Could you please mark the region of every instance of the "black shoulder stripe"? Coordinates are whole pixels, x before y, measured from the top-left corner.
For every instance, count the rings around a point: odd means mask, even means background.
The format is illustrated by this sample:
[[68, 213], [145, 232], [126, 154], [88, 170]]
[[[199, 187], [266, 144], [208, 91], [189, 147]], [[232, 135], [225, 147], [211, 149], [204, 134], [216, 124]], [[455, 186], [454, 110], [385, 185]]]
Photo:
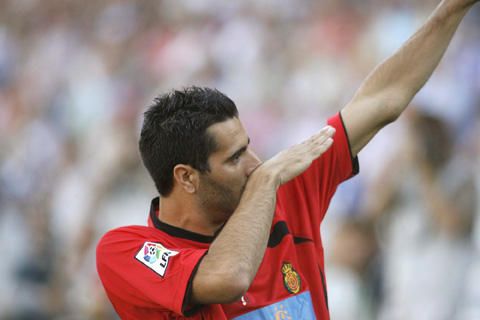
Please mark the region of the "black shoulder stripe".
[[279, 245], [283, 238], [290, 233], [290, 232], [287, 225], [285, 221], [278, 221], [273, 227], [273, 229], [270, 235], [267, 246], [270, 248], [277, 247], [275, 246]]
[[294, 242], [295, 244], [299, 244], [307, 242], [312, 242], [313, 240], [308, 238], [298, 237], [295, 236], [294, 238]]
[[[273, 248], [280, 244], [282, 240], [286, 235], [290, 234], [287, 224], [285, 221], [279, 221], [273, 226], [271, 234], [270, 234], [267, 246], [270, 248]], [[298, 237], [294, 236], [294, 243], [297, 244], [308, 242], [310, 242], [313, 240], [308, 238]]]

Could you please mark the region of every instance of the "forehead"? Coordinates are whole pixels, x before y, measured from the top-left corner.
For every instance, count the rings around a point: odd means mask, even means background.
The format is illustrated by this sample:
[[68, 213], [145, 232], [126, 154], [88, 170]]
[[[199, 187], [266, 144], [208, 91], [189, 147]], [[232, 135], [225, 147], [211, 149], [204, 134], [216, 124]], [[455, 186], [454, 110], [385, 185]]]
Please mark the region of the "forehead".
[[216, 123], [210, 126], [207, 131], [214, 139], [217, 145], [216, 152], [227, 152], [238, 148], [248, 143], [248, 136], [239, 118], [235, 117], [221, 122]]

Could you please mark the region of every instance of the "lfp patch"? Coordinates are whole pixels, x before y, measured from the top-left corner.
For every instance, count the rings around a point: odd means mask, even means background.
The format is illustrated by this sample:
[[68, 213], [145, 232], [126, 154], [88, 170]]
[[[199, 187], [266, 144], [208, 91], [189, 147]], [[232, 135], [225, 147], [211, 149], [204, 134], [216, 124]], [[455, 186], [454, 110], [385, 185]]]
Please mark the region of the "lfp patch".
[[169, 261], [170, 257], [177, 255], [179, 252], [167, 249], [159, 243], [149, 242], [145, 242], [143, 246], [136, 255], [135, 258], [154, 271], [161, 276], [164, 277]]

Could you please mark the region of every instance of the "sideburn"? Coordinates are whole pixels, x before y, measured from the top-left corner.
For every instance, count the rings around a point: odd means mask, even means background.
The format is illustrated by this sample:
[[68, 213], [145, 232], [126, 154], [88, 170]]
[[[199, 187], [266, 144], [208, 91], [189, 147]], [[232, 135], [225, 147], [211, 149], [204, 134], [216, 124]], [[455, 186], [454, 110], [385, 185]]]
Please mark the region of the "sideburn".
[[231, 215], [238, 205], [240, 197], [235, 195], [232, 189], [203, 174], [200, 177], [200, 185], [198, 194], [199, 200], [201, 205], [208, 214], [218, 215], [227, 218], [231, 216]]

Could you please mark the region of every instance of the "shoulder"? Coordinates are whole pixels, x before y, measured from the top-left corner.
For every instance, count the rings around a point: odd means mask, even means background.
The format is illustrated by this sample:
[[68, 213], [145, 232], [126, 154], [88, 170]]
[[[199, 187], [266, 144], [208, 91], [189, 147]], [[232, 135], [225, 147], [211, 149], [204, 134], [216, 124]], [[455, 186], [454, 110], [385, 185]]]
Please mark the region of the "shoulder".
[[105, 255], [109, 256], [113, 254], [135, 252], [139, 250], [146, 242], [166, 242], [165, 235], [154, 228], [143, 226], [126, 226], [111, 230], [104, 234], [99, 241], [97, 245], [97, 258]]
[[138, 261], [164, 277], [166, 268], [169, 258], [178, 254], [183, 249], [179, 243], [176, 243], [170, 239], [162, 232], [152, 227], [138, 226], [128, 226], [111, 230], [104, 235], [98, 243], [96, 250], [96, 255], [97, 269], [100, 275], [115, 270], [124, 272], [130, 272], [139, 268]]
[[135, 225], [130, 225], [132, 226], [126, 226], [120, 227], [110, 230], [104, 234], [104, 236], [100, 239], [102, 240], [106, 238], [109, 239], [107, 238], [115, 237], [113, 238], [122, 237], [140, 237], [150, 233], [154, 230], [152, 227]]
[[152, 232], [152, 228], [144, 226], [126, 226], [113, 229], [105, 233], [99, 240], [98, 247], [106, 246], [119, 241], [132, 241], [144, 239], [148, 237]]

